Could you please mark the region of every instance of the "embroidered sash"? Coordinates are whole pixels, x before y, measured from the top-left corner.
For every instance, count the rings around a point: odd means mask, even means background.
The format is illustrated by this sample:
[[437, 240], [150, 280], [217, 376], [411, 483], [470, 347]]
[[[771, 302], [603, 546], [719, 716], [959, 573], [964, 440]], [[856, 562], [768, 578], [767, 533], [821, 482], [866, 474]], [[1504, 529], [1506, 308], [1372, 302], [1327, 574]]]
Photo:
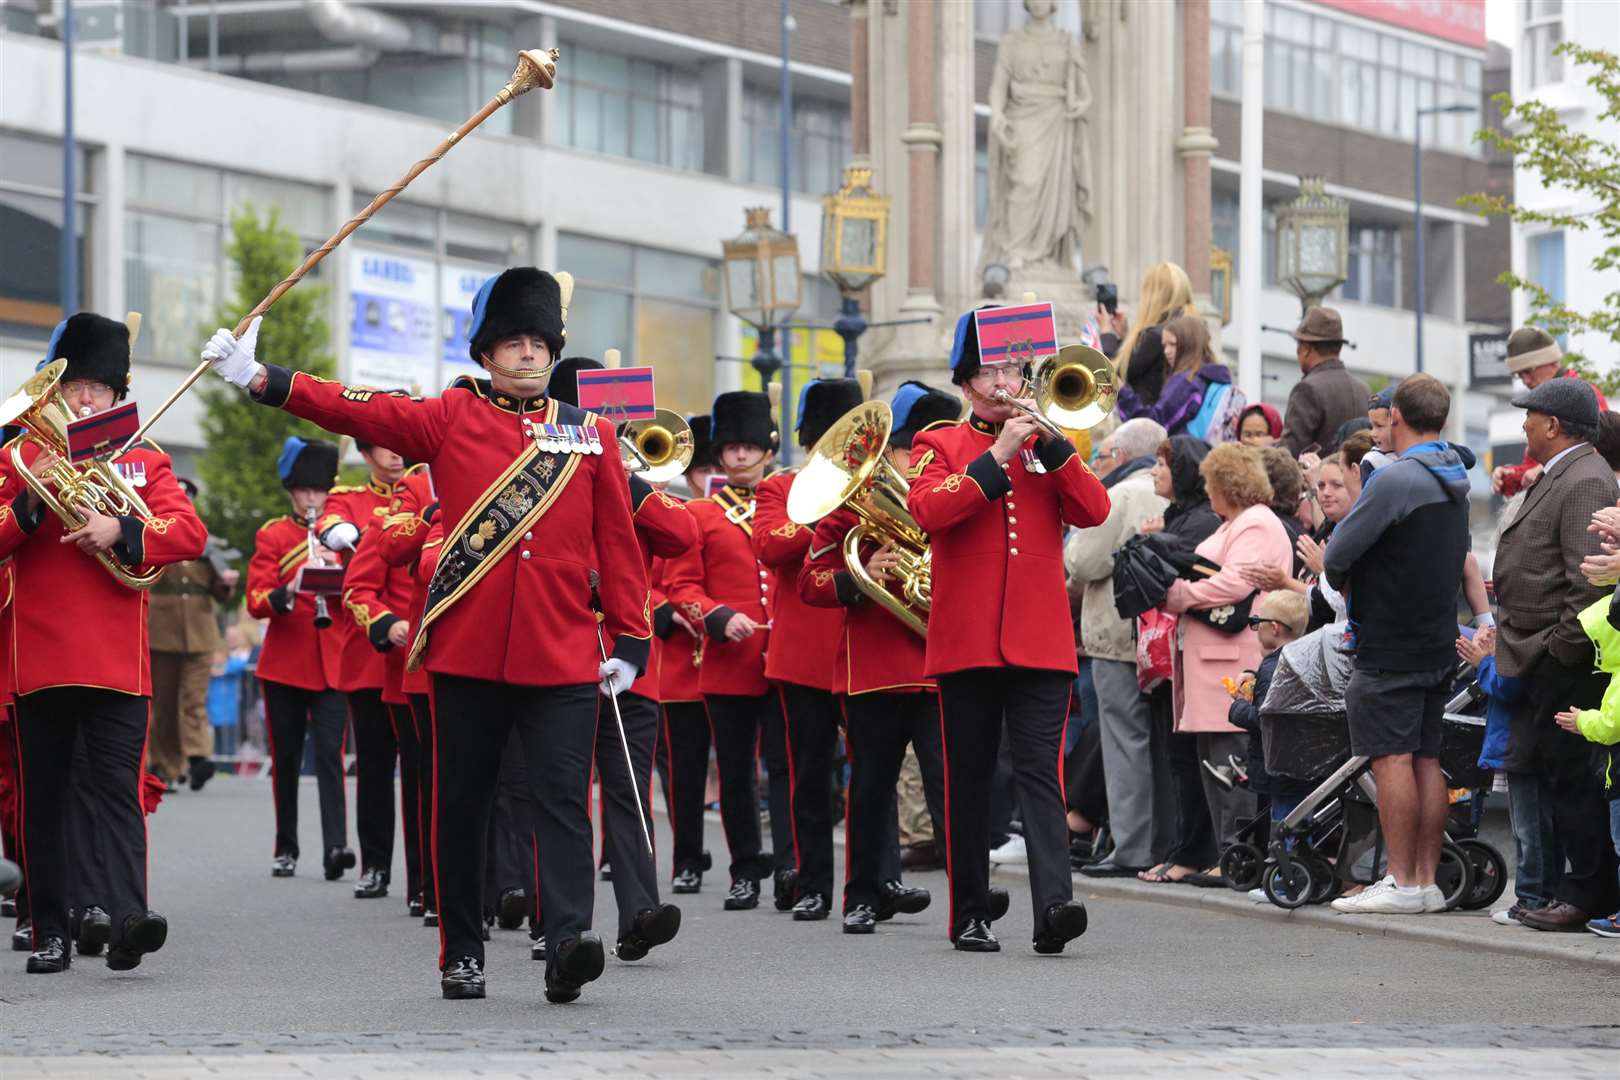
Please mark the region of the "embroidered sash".
[[407, 659], [407, 671], [419, 670], [427, 647], [427, 633], [433, 622], [469, 591], [552, 506], [578, 468], [584, 455], [565, 451], [543, 450], [539, 441], [534, 441], [487, 489], [444, 539], [443, 552], [429, 586], [425, 608]]

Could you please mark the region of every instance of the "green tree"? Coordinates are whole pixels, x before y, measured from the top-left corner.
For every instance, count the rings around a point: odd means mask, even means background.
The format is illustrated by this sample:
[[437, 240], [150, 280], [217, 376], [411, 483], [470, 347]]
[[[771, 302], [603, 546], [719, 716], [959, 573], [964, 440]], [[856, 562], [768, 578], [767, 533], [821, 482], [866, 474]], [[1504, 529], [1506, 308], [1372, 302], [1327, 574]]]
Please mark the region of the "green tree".
[[[1503, 129], [1481, 129], [1474, 138], [1512, 155], [1516, 164], [1537, 173], [1543, 186], [1593, 200], [1597, 209], [1578, 213], [1539, 211], [1520, 206], [1503, 197], [1478, 194], [1463, 197], [1462, 204], [1488, 215], [1507, 216], [1517, 223], [1582, 232], [1596, 232], [1607, 244], [1591, 264], [1592, 272], [1611, 275], [1620, 264], [1620, 145], [1572, 130], [1553, 106], [1532, 98], [1515, 102], [1506, 92], [1493, 97], [1503, 113]], [[1497, 278], [1499, 283], [1527, 294], [1532, 318], [1553, 333], [1592, 334], [1620, 343], [1620, 287], [1606, 294], [1596, 310], [1578, 311], [1552, 296], [1540, 285], [1508, 270]], [[1567, 41], [1555, 50], [1586, 73], [1586, 83], [1596, 90], [1603, 104], [1599, 122], [1620, 123], [1620, 56]], [[1610, 393], [1620, 388], [1620, 372], [1597, 373], [1587, 358], [1571, 352], [1569, 363], [1602, 382]]]
[[[288, 511], [289, 505], [274, 466], [286, 436], [318, 437], [324, 432], [286, 412], [253, 403], [243, 393], [211, 379], [198, 387], [203, 406], [200, 425], [206, 447], [199, 464], [202, 492], [200, 509], [214, 535], [246, 555], [252, 551], [255, 531], [268, 519]], [[295, 233], [281, 224], [274, 208], [263, 218], [250, 206], [233, 218], [227, 253], [235, 270], [235, 296], [216, 313], [216, 324], [232, 327], [302, 260], [303, 245]], [[329, 352], [329, 329], [323, 314], [327, 300], [327, 288], [305, 280], [285, 293], [265, 317], [258, 340], [257, 355], [282, 366], [331, 378], [335, 364]]]

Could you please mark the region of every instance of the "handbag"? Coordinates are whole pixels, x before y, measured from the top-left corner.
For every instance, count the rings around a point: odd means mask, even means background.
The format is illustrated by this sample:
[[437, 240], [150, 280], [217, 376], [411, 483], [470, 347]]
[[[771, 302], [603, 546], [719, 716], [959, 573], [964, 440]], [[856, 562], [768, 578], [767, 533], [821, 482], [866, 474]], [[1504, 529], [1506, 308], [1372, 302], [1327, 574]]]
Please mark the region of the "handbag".
[[1137, 637], [1136, 646], [1139, 690], [1144, 694], [1151, 692], [1169, 680], [1173, 674], [1173, 657], [1178, 620], [1176, 616], [1155, 608], [1142, 613], [1137, 620]]
[[[1253, 590], [1247, 597], [1233, 603], [1205, 609], [1189, 609], [1184, 613], [1199, 622], [1221, 632], [1232, 635], [1240, 633], [1248, 628], [1248, 622], [1259, 590]], [[1188, 571], [1183, 577], [1195, 580], [1212, 578], [1221, 571], [1220, 565], [1203, 556], [1196, 556]]]
[[1175, 566], [1164, 556], [1153, 535], [1137, 535], [1126, 541], [1115, 553], [1112, 585], [1117, 614], [1124, 619], [1135, 618], [1163, 603], [1169, 588], [1179, 575]]

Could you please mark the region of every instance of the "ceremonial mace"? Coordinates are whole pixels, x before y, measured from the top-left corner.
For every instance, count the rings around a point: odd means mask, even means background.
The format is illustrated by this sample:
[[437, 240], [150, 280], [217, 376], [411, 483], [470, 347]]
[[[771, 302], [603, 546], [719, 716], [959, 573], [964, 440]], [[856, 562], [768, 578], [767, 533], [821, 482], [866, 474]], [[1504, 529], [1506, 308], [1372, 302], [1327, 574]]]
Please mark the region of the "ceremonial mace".
[[[303, 263], [269, 292], [236, 326], [234, 333], [238, 337], [247, 331], [253, 320], [263, 314], [286, 292], [361, 225], [402, 191], [423, 172], [441, 159], [460, 141], [497, 111], [517, 97], [535, 88], [550, 89], [554, 86], [556, 62], [561, 58], [559, 50], [554, 48], [547, 51], [525, 50], [519, 53], [516, 70], [510, 80], [494, 97], [421, 160], [417, 162], [394, 184], [381, 192], [362, 210], [349, 220], [327, 241], [307, 256]], [[212, 365], [206, 359], [196, 367], [182, 383], [113, 456], [121, 456], [142, 440], [153, 425]]]
[[[654, 852], [647, 821], [642, 807], [640, 790], [631, 757], [616, 691], [608, 694], [613, 709], [627, 770], [627, 776], [643, 834], [650, 853]], [[587, 573], [591, 592], [591, 605], [596, 618], [596, 631], [602, 660], [605, 664], [608, 659], [602, 627], [603, 614], [599, 591], [599, 573], [593, 569]]]

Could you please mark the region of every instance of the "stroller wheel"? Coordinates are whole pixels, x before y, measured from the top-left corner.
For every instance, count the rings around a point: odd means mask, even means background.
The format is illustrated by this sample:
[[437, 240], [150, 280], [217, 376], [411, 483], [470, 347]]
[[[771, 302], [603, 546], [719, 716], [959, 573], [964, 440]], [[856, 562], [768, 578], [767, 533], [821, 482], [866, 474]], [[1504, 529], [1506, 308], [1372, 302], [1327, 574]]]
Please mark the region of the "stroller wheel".
[[1473, 871], [1472, 886], [1467, 894], [1458, 905], [1465, 910], [1481, 910], [1489, 907], [1497, 901], [1505, 890], [1508, 875], [1504, 857], [1490, 843], [1477, 839], [1459, 840], [1456, 845], [1467, 857]]
[[1310, 903], [1319, 905], [1332, 899], [1339, 893], [1340, 883], [1334, 867], [1323, 858], [1311, 856], [1306, 859], [1310, 869], [1312, 881]]
[[1265, 863], [1264, 855], [1254, 844], [1238, 843], [1227, 848], [1222, 854], [1219, 864], [1222, 875], [1233, 890], [1239, 892], [1248, 892], [1260, 885]]
[[1312, 871], [1306, 863], [1292, 858], [1285, 858], [1276, 864], [1267, 868], [1263, 876], [1262, 887], [1266, 895], [1275, 905], [1288, 910], [1299, 908], [1310, 901], [1314, 886]]
[[1456, 909], [1468, 896], [1472, 888], [1474, 875], [1472, 863], [1468, 855], [1453, 842], [1448, 841], [1443, 843], [1436, 869], [1435, 881], [1444, 896], [1447, 911]]

